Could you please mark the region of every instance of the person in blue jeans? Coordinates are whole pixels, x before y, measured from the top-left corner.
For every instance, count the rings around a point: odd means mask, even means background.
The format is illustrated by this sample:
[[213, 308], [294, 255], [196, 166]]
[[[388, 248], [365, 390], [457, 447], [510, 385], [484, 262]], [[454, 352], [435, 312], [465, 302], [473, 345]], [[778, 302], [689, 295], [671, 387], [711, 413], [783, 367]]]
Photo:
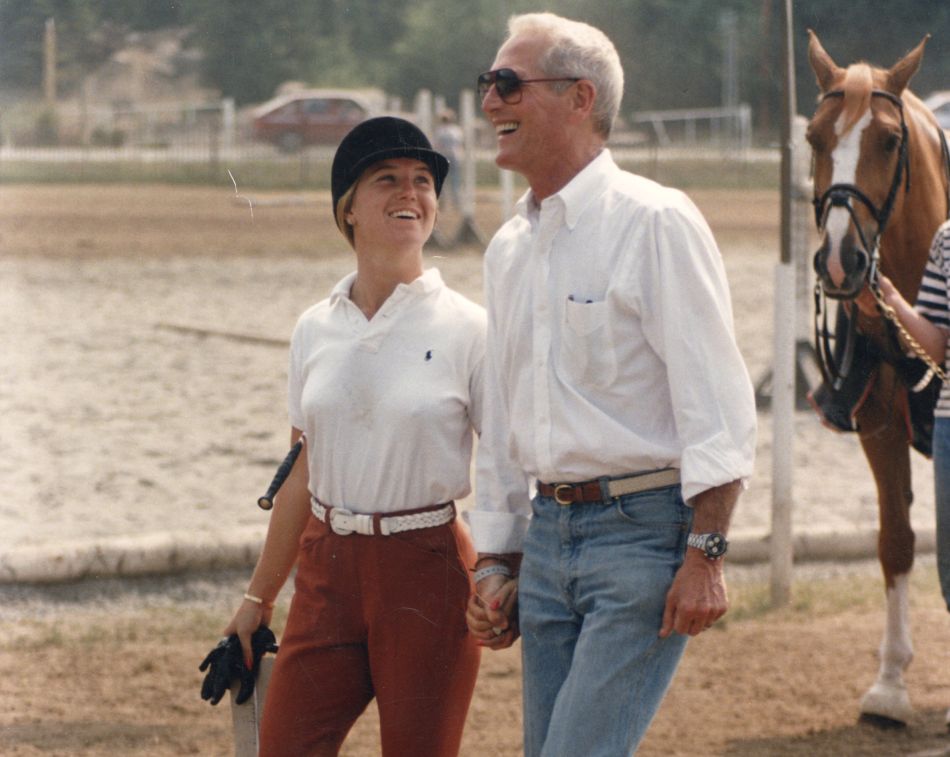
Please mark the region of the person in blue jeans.
[[[946, 371], [948, 366], [948, 335], [950, 328], [950, 221], [946, 221], [935, 233], [915, 304], [911, 305], [901, 294], [887, 277], [881, 275], [879, 281], [880, 290], [885, 303], [894, 309], [901, 323], [934, 362]], [[934, 467], [937, 563], [942, 594], [950, 612], [950, 382], [943, 382], [935, 408], [932, 455]], [[858, 306], [871, 316], [877, 316], [876, 300], [866, 289], [858, 299]]]
[[483, 424], [476, 467], [476, 505], [467, 515], [479, 556], [467, 615], [470, 631], [486, 648], [501, 649], [522, 638], [525, 755], [629, 755], [638, 746], [670, 683], [688, 638], [710, 628], [728, 607], [722, 560], [732, 510], [754, 464], [756, 421], [752, 384], [734, 338], [732, 308], [722, 260], [706, 221], [685, 194], [619, 169], [606, 146], [623, 91], [623, 74], [615, 48], [601, 30], [548, 13], [516, 15], [490, 69], [477, 77], [482, 109], [497, 133], [497, 165], [522, 174], [530, 187], [486, 251], [484, 277], [488, 323]]

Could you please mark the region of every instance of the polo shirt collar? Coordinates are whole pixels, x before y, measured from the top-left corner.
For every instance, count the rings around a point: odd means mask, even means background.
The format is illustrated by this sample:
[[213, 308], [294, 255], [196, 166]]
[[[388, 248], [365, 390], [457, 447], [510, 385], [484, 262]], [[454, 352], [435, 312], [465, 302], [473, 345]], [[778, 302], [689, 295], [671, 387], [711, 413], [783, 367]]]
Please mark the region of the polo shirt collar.
[[[573, 229], [582, 213], [595, 199], [599, 197], [608, 185], [610, 179], [620, 172], [608, 148], [604, 148], [596, 157], [555, 194], [545, 199], [541, 204], [560, 203], [564, 209], [564, 223], [569, 229]], [[530, 189], [519, 199], [515, 209], [516, 213], [530, 220], [532, 216], [536, 217], [537, 204]]]
[[[438, 268], [425, 269], [423, 274], [408, 284], [403, 283], [398, 285], [391, 296], [397, 296], [399, 300], [408, 295], [416, 294], [423, 296], [443, 287], [444, 283]], [[350, 291], [358, 273], [354, 271], [345, 276], [342, 280], [335, 285], [331, 291], [329, 299], [332, 306], [342, 299], [349, 299]]]
[[335, 305], [340, 299], [349, 299], [349, 294], [358, 272], [354, 271], [345, 276], [342, 280], [335, 285], [331, 291], [329, 300], [331, 305]]

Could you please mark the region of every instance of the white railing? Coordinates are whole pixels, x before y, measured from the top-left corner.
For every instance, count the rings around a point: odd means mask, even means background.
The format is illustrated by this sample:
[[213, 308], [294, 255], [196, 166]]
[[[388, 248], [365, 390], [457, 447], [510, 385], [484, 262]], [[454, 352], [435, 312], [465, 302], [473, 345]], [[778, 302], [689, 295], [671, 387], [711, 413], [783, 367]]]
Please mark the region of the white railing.
[[[637, 112], [629, 119], [632, 126], [648, 125], [652, 128], [657, 144], [662, 147], [671, 147], [678, 142], [687, 145], [694, 145], [706, 142], [728, 145], [744, 150], [750, 148], [752, 135], [751, 106], [744, 103], [734, 107], [715, 107], [695, 109], [663, 110]], [[679, 133], [679, 139], [671, 138], [669, 126], [676, 126]], [[701, 139], [701, 126], [705, 126], [705, 139]]]

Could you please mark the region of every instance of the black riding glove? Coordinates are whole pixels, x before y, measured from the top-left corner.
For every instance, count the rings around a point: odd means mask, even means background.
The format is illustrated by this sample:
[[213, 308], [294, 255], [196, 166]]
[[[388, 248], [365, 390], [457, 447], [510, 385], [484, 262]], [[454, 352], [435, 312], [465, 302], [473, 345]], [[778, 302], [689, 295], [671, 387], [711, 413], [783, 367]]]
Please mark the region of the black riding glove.
[[216, 705], [230, 687], [233, 680], [237, 678], [240, 682], [240, 688], [234, 702], [242, 704], [249, 699], [252, 694], [261, 659], [266, 652], [276, 652], [278, 648], [274, 634], [267, 626], [262, 625], [252, 634], [251, 641], [253, 661], [252, 669], [248, 670], [244, 662], [244, 656], [240, 642], [236, 634], [221, 640], [208, 654], [199, 666], [199, 671], [203, 672], [210, 667], [202, 683], [201, 696], [202, 700], [210, 700], [210, 704]]

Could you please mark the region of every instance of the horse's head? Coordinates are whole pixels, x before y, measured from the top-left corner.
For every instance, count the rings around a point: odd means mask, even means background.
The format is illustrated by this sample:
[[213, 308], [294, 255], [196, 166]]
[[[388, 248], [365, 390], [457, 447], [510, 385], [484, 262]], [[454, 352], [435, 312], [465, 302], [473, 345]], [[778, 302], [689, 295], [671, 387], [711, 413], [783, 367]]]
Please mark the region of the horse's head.
[[814, 259], [814, 266], [822, 287], [829, 298], [848, 299], [856, 297], [875, 272], [877, 264], [877, 245], [908, 175], [907, 131], [902, 94], [921, 63], [926, 39], [887, 71], [864, 63], [854, 64], [845, 69], [838, 67], [821, 45], [815, 32], [810, 31], [809, 58], [820, 89], [819, 104], [807, 130], [807, 138], [813, 150], [816, 221], [821, 235], [820, 245]]

